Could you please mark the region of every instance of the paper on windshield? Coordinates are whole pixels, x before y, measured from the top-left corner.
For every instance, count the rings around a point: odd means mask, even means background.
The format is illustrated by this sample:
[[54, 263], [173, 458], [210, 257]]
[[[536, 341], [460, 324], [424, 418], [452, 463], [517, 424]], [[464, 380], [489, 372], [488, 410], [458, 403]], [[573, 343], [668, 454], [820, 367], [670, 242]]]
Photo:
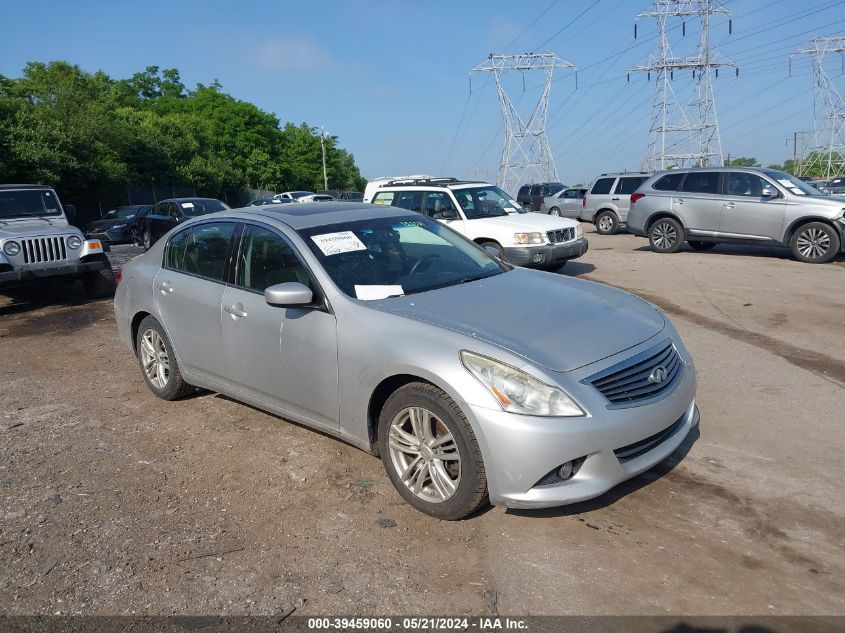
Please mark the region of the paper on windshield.
[[194, 204], [191, 202], [185, 202], [181, 203], [182, 208], [188, 209], [190, 208], [194, 208]]
[[352, 231], [339, 232], [312, 236], [311, 238], [325, 256], [329, 256], [344, 253], [363, 250], [367, 250], [365, 246]]
[[354, 287], [357, 298], [361, 300], [377, 300], [386, 298], [392, 296], [400, 296], [404, 295], [404, 291], [401, 285], [355, 285]]

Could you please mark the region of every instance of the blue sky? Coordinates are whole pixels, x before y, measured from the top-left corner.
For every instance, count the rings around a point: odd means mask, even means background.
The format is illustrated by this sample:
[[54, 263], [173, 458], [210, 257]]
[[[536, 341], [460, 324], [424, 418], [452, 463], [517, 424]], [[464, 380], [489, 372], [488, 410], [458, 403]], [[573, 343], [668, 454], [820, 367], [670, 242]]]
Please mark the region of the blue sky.
[[[151, 0], [140, 2], [4, 0], [4, 25], [0, 48], [0, 74], [17, 77], [26, 61], [68, 60], [90, 71], [103, 70], [114, 77], [125, 77], [150, 65], [178, 68], [187, 85], [218, 79], [226, 92], [277, 114], [281, 120], [321, 125], [355, 155], [364, 176], [423, 172], [494, 179], [504, 136], [495, 91], [482, 76], [473, 80], [473, 94], [469, 93], [468, 71], [492, 52], [552, 51], [578, 65], [578, 89], [571, 73], [561, 72], [552, 88], [548, 134], [563, 182], [588, 181], [605, 170], [638, 169], [646, 148], [653, 84], [635, 74], [626, 82], [626, 68], [641, 62], [655, 49], [654, 24], [640, 19], [637, 40], [633, 39], [634, 15], [649, 4], [646, 0], [439, 1], [319, 0], [300, 2], [262, 0], [188, 2]], [[729, 0], [723, 4], [733, 12], [733, 34], [729, 36], [726, 18], [715, 18], [711, 39], [741, 67], [739, 79], [725, 71], [716, 82], [715, 89], [725, 155], [756, 157], [765, 163], [780, 162], [792, 156], [792, 133], [812, 129], [812, 83], [807, 59], [793, 59], [791, 78], [788, 74], [789, 53], [815, 35], [842, 35], [845, 28], [845, 0]], [[684, 38], [679, 27], [669, 37], [676, 54], [692, 53], [699, 30], [690, 23]], [[521, 80], [508, 87], [522, 108], [538, 96], [537, 80], [527, 77], [524, 95]], [[829, 60], [833, 83], [845, 84], [838, 58]], [[692, 80], [677, 76], [675, 89], [690, 96]]]

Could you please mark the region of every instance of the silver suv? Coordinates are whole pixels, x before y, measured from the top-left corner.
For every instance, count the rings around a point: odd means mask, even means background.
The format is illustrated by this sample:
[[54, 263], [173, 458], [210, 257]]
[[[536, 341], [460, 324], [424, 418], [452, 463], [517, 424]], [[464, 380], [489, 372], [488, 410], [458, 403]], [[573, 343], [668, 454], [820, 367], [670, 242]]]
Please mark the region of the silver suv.
[[729, 243], [789, 246], [797, 259], [810, 263], [823, 263], [832, 260], [841, 250], [845, 233], [845, 200], [820, 195], [818, 191], [790, 174], [769, 169], [749, 168], [698, 168], [676, 170], [657, 174], [644, 183], [631, 197], [631, 206], [628, 215], [628, 230], [636, 235], [649, 237], [653, 251], [665, 253], [678, 251], [686, 240], [695, 250], [707, 250], [719, 243]]
[[79, 278], [90, 295], [99, 297], [113, 294], [116, 284], [114, 274], [99, 239], [85, 239], [80, 230], [67, 222], [76, 213], [71, 205], [62, 206], [54, 190], [42, 185], [0, 185], [0, 289], [48, 278]]
[[617, 233], [621, 225], [626, 223], [630, 202], [630, 196], [650, 177], [651, 173], [641, 172], [627, 172], [616, 174], [602, 174], [594, 183], [587, 195], [583, 198], [582, 209], [580, 216], [581, 220], [594, 223], [599, 234], [609, 235]]

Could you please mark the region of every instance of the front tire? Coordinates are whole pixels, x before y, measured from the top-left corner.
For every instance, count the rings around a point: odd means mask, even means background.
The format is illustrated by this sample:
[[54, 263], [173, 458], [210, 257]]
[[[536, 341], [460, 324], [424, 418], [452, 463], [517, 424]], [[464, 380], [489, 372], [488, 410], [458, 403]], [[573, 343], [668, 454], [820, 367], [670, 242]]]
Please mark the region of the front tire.
[[618, 233], [619, 221], [615, 213], [608, 211], [603, 211], [596, 216], [594, 221], [597, 232], [603, 235], [612, 235]]
[[148, 251], [151, 247], [153, 243], [152, 241], [152, 237], [150, 229], [144, 229], [142, 236], [142, 245], [145, 251]]
[[793, 235], [790, 241], [790, 245], [794, 255], [799, 261], [816, 264], [828, 262], [835, 258], [839, 251], [841, 245], [839, 236], [833, 228], [821, 222], [810, 222], [798, 228]]
[[649, 240], [653, 251], [660, 253], [673, 253], [679, 251], [684, 242], [684, 233], [683, 228], [679, 222], [673, 218], [666, 218], [657, 219], [649, 229]]
[[459, 520], [474, 512], [488, 501], [487, 481], [480, 449], [472, 428], [458, 406], [445, 392], [430, 384], [415, 382], [401, 387], [388, 398], [379, 417], [378, 448], [389, 477], [401, 496], [411, 505], [422, 512], [444, 520]]
[[117, 285], [115, 275], [110, 263], [106, 260], [104, 268], [83, 274], [81, 279], [87, 295], [92, 298], [106, 298], [114, 295]]
[[477, 244], [483, 248], [491, 247], [497, 250], [498, 254], [497, 256], [501, 261], [506, 262], [507, 260], [505, 252], [503, 247], [498, 243], [494, 241], [482, 241]]
[[153, 316], [147, 316], [140, 323], [136, 337], [136, 350], [143, 377], [151, 391], [158, 397], [165, 400], [175, 400], [185, 397], [194, 391], [194, 387], [185, 382], [182, 376], [170, 341], [160, 323]]

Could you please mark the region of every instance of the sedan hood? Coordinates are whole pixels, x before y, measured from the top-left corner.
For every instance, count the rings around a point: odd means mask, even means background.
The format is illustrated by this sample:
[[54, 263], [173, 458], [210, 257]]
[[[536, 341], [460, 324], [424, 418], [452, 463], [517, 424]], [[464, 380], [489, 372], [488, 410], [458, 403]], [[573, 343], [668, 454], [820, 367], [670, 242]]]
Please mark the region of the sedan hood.
[[122, 219], [103, 219], [95, 221], [88, 223], [88, 230], [98, 230], [104, 228], [109, 228], [112, 226], [124, 226], [130, 223], [132, 220]]
[[484, 218], [485, 221], [492, 222], [500, 222], [507, 225], [511, 229], [515, 231], [522, 231], [526, 232], [537, 231], [543, 232], [568, 228], [572, 228], [578, 225], [578, 222], [570, 219], [535, 213], [527, 213], [523, 214], [510, 214], [506, 216], [498, 216], [490, 218]]
[[608, 286], [549, 273], [518, 269], [475, 282], [369, 303], [372, 307], [465, 334], [508, 350], [549, 370], [561, 372], [573, 370], [630, 348], [658, 334], [666, 324], [659, 312], [641, 298]]

